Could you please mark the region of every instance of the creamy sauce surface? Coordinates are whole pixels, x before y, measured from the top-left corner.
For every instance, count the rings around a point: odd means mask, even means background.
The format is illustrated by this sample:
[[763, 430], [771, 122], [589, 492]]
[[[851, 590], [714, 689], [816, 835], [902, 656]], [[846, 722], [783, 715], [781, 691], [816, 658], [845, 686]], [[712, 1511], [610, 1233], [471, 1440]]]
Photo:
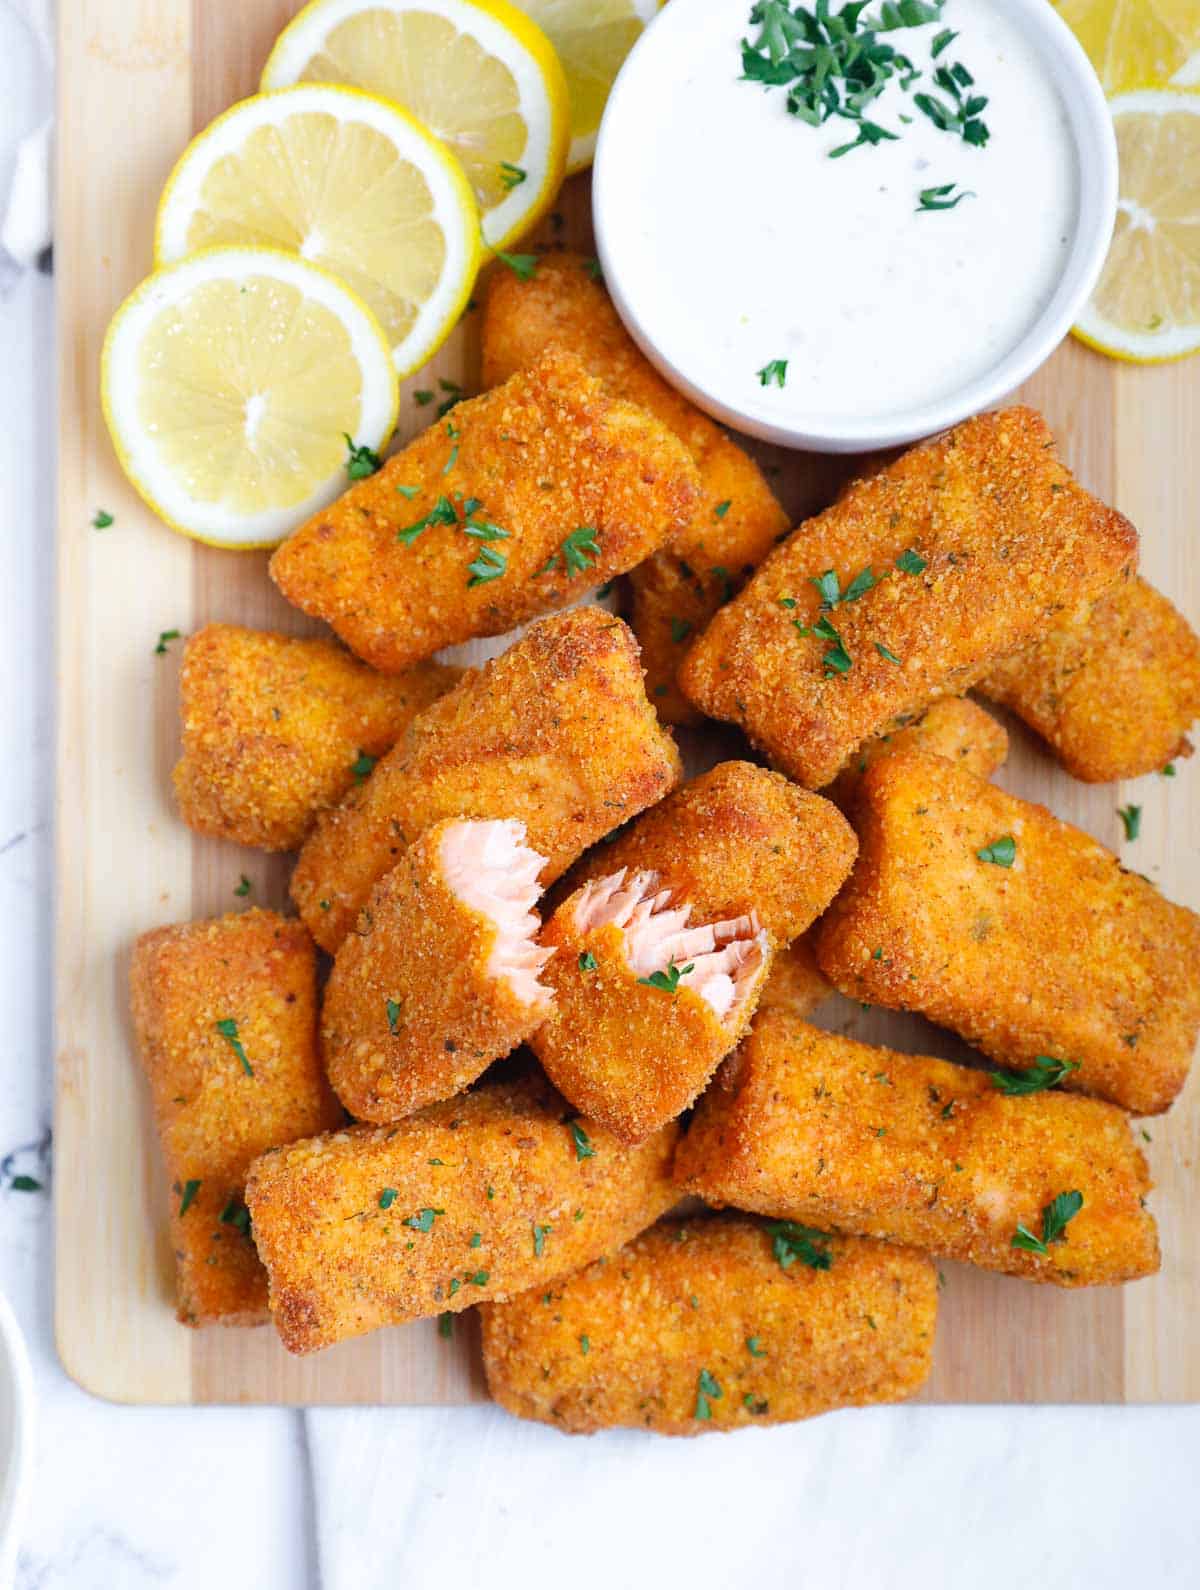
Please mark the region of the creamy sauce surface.
[[[1000, 0], [947, 0], [939, 22], [879, 35], [922, 69], [922, 80], [906, 93], [895, 77], [864, 114], [899, 137], [831, 159], [828, 151], [855, 139], [856, 123], [836, 115], [815, 129], [786, 111], [786, 89], [742, 81], [740, 39], [756, 36], [745, 0], [673, 0], [629, 62], [628, 96], [601, 155], [613, 195], [605, 241], [630, 308], [680, 374], [716, 401], [779, 424], [877, 419], [950, 397], [985, 375], [1022, 340], [1047, 307], [1063, 273], [1079, 213], [1078, 166], [1073, 139], [1052, 74]], [[914, 105], [914, 93], [927, 90], [944, 100], [931, 72], [963, 63], [988, 102], [981, 114], [991, 136], [982, 148], [938, 127]], [[920, 211], [920, 193], [950, 182], [973, 193], [950, 210]], [[787, 361], [785, 385], [763, 385], [757, 373], [773, 361]], [[931, 63], [932, 41], [947, 28], [959, 34]]]

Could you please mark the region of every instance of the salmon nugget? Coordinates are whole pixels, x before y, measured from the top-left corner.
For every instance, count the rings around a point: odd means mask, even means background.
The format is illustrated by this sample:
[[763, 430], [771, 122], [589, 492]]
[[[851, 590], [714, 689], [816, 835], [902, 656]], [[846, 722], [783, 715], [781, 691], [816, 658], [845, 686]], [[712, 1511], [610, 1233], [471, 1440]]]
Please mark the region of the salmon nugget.
[[980, 691], [1013, 711], [1047, 741], [1069, 773], [1089, 783], [1136, 778], [1192, 751], [1185, 734], [1200, 713], [1200, 639], [1171, 603], [1140, 577], [1118, 582], [1093, 602], [1084, 602], [1069, 624], [1054, 625], [1032, 645], [1000, 663], [979, 682]]
[[437, 1104], [393, 1126], [352, 1128], [263, 1155], [252, 1168], [246, 1195], [259, 1252], [269, 1273], [271, 1312], [286, 1349], [306, 1353], [370, 1331], [545, 1285], [621, 1245], [666, 1211], [677, 1197], [669, 1171], [678, 1133], [670, 1127], [636, 1150], [624, 1148], [602, 1129], [578, 1120], [543, 1077], [531, 1075], [513, 1082], [485, 1084], [461, 1098]]
[[131, 969], [131, 1008], [138, 1054], [149, 1083], [170, 1189], [170, 1223], [177, 1268], [178, 1318], [185, 1324], [253, 1325], [267, 1319], [267, 1280], [251, 1241], [243, 1194], [248, 1165], [264, 1150], [338, 1125], [343, 1113], [328, 1088], [316, 1057], [315, 952], [301, 924], [257, 908], [240, 915], [161, 928], [142, 935], [134, 946]]
[[299, 638], [223, 624], [209, 624], [192, 636], [185, 646], [181, 676], [182, 756], [174, 771], [174, 787], [183, 821], [199, 832], [274, 851], [298, 850], [321, 810], [335, 804], [396, 741], [410, 721], [458, 680], [461, 670], [426, 662], [392, 678], [375, 673], [330, 640]]
[[755, 912], [777, 945], [801, 934], [827, 906], [849, 873], [858, 845], [849, 824], [827, 800], [799, 788], [783, 777], [743, 761], [724, 762], [674, 792], [637, 819], [615, 839], [585, 856], [566, 880], [570, 890], [626, 867], [630, 872], [653, 871], [691, 905], [697, 920], [728, 918]]
[[633, 625], [642, 647], [650, 694], [664, 722], [699, 722], [699, 715], [679, 690], [675, 677], [688, 637], [697, 635], [788, 528], [788, 520], [756, 463], [713, 422], [663, 379], [634, 344], [587, 259], [567, 253], [543, 257], [528, 281], [507, 270], [492, 273], [485, 299], [482, 332], [483, 380], [490, 387], [532, 364], [553, 343], [571, 351], [612, 396], [640, 405], [676, 435], [694, 458], [700, 476], [700, 496], [689, 519], [661, 549], [632, 571]]
[[966, 698], [943, 697], [917, 716], [901, 718], [886, 733], [866, 742], [823, 793], [845, 811], [851, 811], [862, 774], [880, 757], [911, 749], [945, 757], [979, 777], [987, 779], [1005, 762], [1008, 752], [1008, 736], [1002, 725], [982, 708]]
[[484, 1363], [491, 1395], [510, 1412], [576, 1434], [625, 1425], [676, 1436], [800, 1420], [842, 1407], [903, 1400], [918, 1391], [930, 1372], [937, 1311], [936, 1273], [928, 1258], [911, 1250], [849, 1237], [809, 1239], [807, 1262], [796, 1263], [796, 1245], [758, 1221], [732, 1216], [661, 1222], [622, 1249], [549, 1289], [538, 1287], [509, 1302], [481, 1307]]
[[291, 884], [292, 896], [319, 945], [333, 953], [352, 926], [374, 883], [395, 865], [407, 844], [434, 823], [452, 816], [522, 820], [531, 847], [547, 858], [541, 881], [545, 885], [561, 874], [584, 849], [668, 792], [680, 780], [680, 758], [671, 737], [660, 728], [644, 692], [635, 639], [625, 624], [601, 608], [584, 607], [534, 625], [521, 640], [419, 715], [395, 747], [339, 806], [325, 813], [302, 851]]
[[961, 694], [1066, 607], [1098, 594], [1136, 560], [1137, 534], [1128, 521], [1084, 491], [1058, 459], [1046, 422], [1030, 408], [1014, 408], [973, 418], [938, 439], [913, 449], [876, 475], [857, 481], [827, 511], [805, 523], [768, 558], [742, 594], [720, 611], [686, 658], [679, 675], [685, 693], [706, 713], [738, 724], [781, 769], [812, 789], [828, 784], [861, 745], [903, 714], [919, 711], [940, 696]]
[[934, 1254], [1038, 1281], [1074, 1287], [1120, 1283], [1156, 1272], [1160, 1263], [1155, 1222], [1143, 1203], [1151, 1186], [1146, 1162], [1123, 1111], [1102, 1101], [1053, 1091], [1009, 1092], [1051, 1082], [1064, 1068], [1047, 1064], [1038, 1073], [985, 1073], [942, 1061], [878, 1048], [816, 1029], [784, 1013], [759, 1014], [747, 1039], [702, 1100], [675, 1161], [680, 1186], [712, 1203], [918, 1247]]
[[322, 1053], [330, 1081], [346, 1108], [357, 1118], [378, 1123], [395, 1121], [426, 1105], [459, 1094], [491, 1064], [527, 1040], [550, 1012], [550, 991], [537, 979], [552, 951], [536, 944], [541, 922], [534, 910], [540, 891], [537, 879], [545, 859], [527, 846], [521, 822], [452, 820], [435, 825], [410, 846], [397, 866], [374, 886], [356, 929], [342, 942], [325, 992], [321, 1024]]
[[271, 558], [270, 574], [288, 601], [329, 623], [356, 653], [383, 672], [399, 672], [444, 647], [476, 637], [498, 635], [537, 615], [558, 609], [639, 562], [689, 520], [700, 490], [692, 457], [674, 436], [641, 408], [611, 399], [571, 354], [550, 348], [534, 365], [490, 393], [458, 404], [453, 411], [295, 532]]
[[1111, 1100], [1138, 1114], [1160, 1113], [1170, 1105], [1186, 1078], [1200, 1022], [1200, 917], [1167, 899], [1089, 835], [1053, 817], [1046, 809], [1005, 793], [940, 757], [909, 751], [877, 762], [864, 776], [856, 808], [862, 847], [856, 869], [817, 931], [817, 955], [822, 970], [847, 996], [889, 1008], [917, 1011], [960, 1034], [994, 1060], [1028, 1069], [1046, 1056], [1079, 1062], [1064, 1084]]
[[551, 1011], [530, 1042], [552, 1081], [576, 1107], [612, 1131], [623, 1142], [638, 1143], [690, 1105], [747, 1027], [771, 961], [771, 939], [755, 914], [692, 924], [693, 903], [663, 885], [657, 873], [620, 871], [586, 884], [561, 905], [543, 931], [541, 943], [554, 952], [544, 977], [555, 995]]
[[806, 1017], [833, 993], [832, 986], [821, 971], [816, 959], [812, 933], [806, 933], [775, 953], [770, 971], [759, 996], [758, 1011], [781, 1010], [796, 1017]]

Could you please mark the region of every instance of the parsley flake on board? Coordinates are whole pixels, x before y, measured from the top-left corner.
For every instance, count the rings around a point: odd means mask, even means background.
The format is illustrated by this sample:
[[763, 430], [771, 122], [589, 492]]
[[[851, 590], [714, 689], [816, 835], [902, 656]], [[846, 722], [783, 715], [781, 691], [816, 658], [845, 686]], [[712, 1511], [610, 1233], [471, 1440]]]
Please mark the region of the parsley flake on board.
[[1012, 1247], [1043, 1255], [1048, 1253], [1050, 1244], [1065, 1240], [1065, 1227], [1080, 1212], [1084, 1201], [1081, 1193], [1077, 1191], [1065, 1191], [1058, 1194], [1042, 1211], [1042, 1233], [1040, 1238], [1033, 1234], [1022, 1223], [1018, 1224], [1011, 1242]]
[[516, 254], [497, 251], [497, 258], [509, 268], [522, 281], [529, 281], [535, 275], [539, 262], [538, 256], [534, 254]]
[[238, 1034], [238, 1023], [234, 1019], [227, 1018], [216, 1021], [215, 1029], [219, 1035], [223, 1037], [233, 1050], [246, 1074], [252, 1076], [254, 1073]]
[[34, 1192], [41, 1191], [43, 1186], [42, 1182], [36, 1178], [26, 1174], [19, 1174], [12, 1177], [9, 1187], [13, 1190], [24, 1192]]
[[156, 655], [163, 655], [167, 653], [169, 643], [180, 638], [181, 632], [177, 629], [171, 629], [160, 632], [154, 650]]
[[677, 994], [680, 978], [694, 970], [694, 962], [680, 968], [671, 958], [666, 969], [653, 972], [647, 977], [637, 979], [638, 983], [673, 995]]
[[253, 886], [249, 877], [245, 874], [241, 874], [239, 883], [232, 892], [238, 897], [245, 897], [249, 895]]
[[771, 1237], [774, 1257], [784, 1270], [798, 1259], [810, 1268], [824, 1270], [831, 1268], [832, 1256], [828, 1248], [829, 1238], [826, 1234], [790, 1221], [769, 1222], [764, 1228], [767, 1235]]
[[102, 530], [111, 526], [115, 522], [114, 517], [109, 511], [102, 509], [98, 509], [91, 520], [92, 527], [98, 530]]
[[1015, 1096], [1031, 1094], [1059, 1086], [1070, 1073], [1079, 1069], [1079, 1062], [1071, 1060], [1061, 1060], [1045, 1056], [1038, 1056], [1033, 1066], [1021, 1071], [999, 1069], [990, 1073], [994, 1086], [1002, 1093]]
[[1124, 836], [1126, 841], [1133, 841], [1139, 838], [1142, 809], [1139, 805], [1130, 804], [1117, 810], [1124, 828]]
[[1011, 868], [1014, 862], [1017, 848], [1015, 839], [1010, 835], [1005, 835], [976, 851], [978, 860], [1005, 868]]
[[453, 1313], [446, 1311], [438, 1315], [438, 1336], [449, 1341], [453, 1336]]
[[371, 476], [382, 467], [382, 460], [379, 454], [366, 445], [356, 445], [349, 433], [343, 433], [347, 448], [347, 457], [345, 463], [346, 474], [351, 481], [357, 481]]

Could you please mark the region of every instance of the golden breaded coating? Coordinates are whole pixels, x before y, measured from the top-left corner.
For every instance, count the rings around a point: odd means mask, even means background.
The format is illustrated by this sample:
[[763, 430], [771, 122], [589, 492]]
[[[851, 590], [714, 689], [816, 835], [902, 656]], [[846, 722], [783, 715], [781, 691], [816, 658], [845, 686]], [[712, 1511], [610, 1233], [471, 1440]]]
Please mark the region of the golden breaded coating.
[[677, 436], [693, 456], [700, 476], [700, 496], [689, 520], [664, 547], [632, 571], [633, 627], [642, 647], [649, 691], [664, 722], [698, 722], [700, 716], [679, 691], [675, 675], [689, 636], [696, 636], [790, 526], [757, 464], [713, 422], [659, 375], [628, 335], [607, 293], [581, 255], [563, 253], [543, 257], [527, 282], [508, 270], [492, 272], [484, 305], [482, 336], [483, 380], [490, 387], [529, 366], [553, 343], [570, 350], [613, 397], [639, 404]]
[[184, 649], [181, 682], [182, 756], [172, 776], [183, 821], [199, 832], [274, 851], [299, 849], [321, 811], [337, 803], [363, 773], [363, 758], [376, 759], [391, 748], [413, 717], [455, 684], [462, 671], [428, 662], [392, 678], [376, 674], [332, 641], [288, 636], [223, 624], [209, 624], [189, 638]]
[[252, 1168], [246, 1192], [259, 1252], [269, 1273], [272, 1316], [286, 1349], [304, 1354], [374, 1330], [546, 1285], [622, 1244], [665, 1212], [676, 1198], [669, 1170], [678, 1133], [670, 1127], [636, 1150], [625, 1149], [601, 1129], [578, 1120], [543, 1077], [531, 1075], [515, 1082], [486, 1084], [460, 1098], [437, 1104], [393, 1126], [352, 1128], [263, 1155]]
[[560, 906], [542, 932], [541, 944], [554, 952], [543, 975], [554, 994], [552, 1009], [529, 1041], [552, 1082], [576, 1107], [627, 1143], [639, 1143], [690, 1105], [746, 1029], [771, 961], [771, 940], [754, 913], [715, 923], [695, 915], [686, 896], [673, 894], [653, 872], [629, 874], [624, 869], [584, 885]]
[[770, 972], [759, 996], [758, 1011], [780, 1010], [799, 1018], [807, 1016], [835, 991], [817, 964], [812, 933], [806, 933], [775, 953]]
[[865, 743], [823, 793], [845, 811], [851, 811], [862, 774], [880, 757], [911, 749], [943, 756], [985, 780], [1003, 764], [1008, 754], [1008, 734], [999, 722], [970, 699], [948, 696], [937, 700], [920, 715], [899, 720], [885, 733]]
[[138, 1053], [150, 1087], [170, 1190], [170, 1226], [177, 1267], [178, 1317], [185, 1324], [253, 1325], [267, 1320], [267, 1280], [251, 1241], [243, 1194], [248, 1165], [262, 1151], [338, 1125], [343, 1113], [327, 1087], [317, 1059], [315, 953], [302, 924], [257, 908], [243, 914], [161, 928], [141, 935], [134, 947], [131, 970], [131, 1008]]
[[363, 659], [385, 672], [398, 672], [453, 643], [502, 633], [527, 620], [562, 607], [639, 562], [688, 521], [698, 498], [697, 472], [689, 454], [673, 435], [642, 409], [610, 398], [573, 355], [551, 348], [534, 365], [493, 391], [460, 405], [293, 534], [270, 560], [271, 577], [290, 602], [327, 622]]
[[1101, 1095], [1140, 1115], [1166, 1110], [1186, 1078], [1200, 1022], [1200, 916], [1168, 900], [1087, 834], [1053, 817], [1046, 809], [1009, 795], [940, 757], [907, 751], [878, 761], [863, 777], [856, 812], [862, 849], [855, 871], [818, 928], [816, 944], [820, 968], [846, 996], [886, 1007], [917, 1011], [957, 1032], [1000, 1064], [1028, 1068], [1045, 1056], [1079, 1063], [1064, 1085]]
[[549, 1289], [536, 1288], [508, 1302], [480, 1308], [485, 1369], [492, 1396], [511, 1413], [577, 1434], [625, 1425], [672, 1435], [691, 1435], [799, 1420], [842, 1407], [903, 1400], [917, 1391], [930, 1373], [937, 1309], [936, 1271], [924, 1254], [852, 1237], [821, 1238], [816, 1247], [829, 1267], [778, 1261], [769, 1227], [743, 1217], [660, 1222], [621, 1250]]
[[374, 886], [356, 929], [341, 945], [324, 995], [321, 1023], [322, 1056], [333, 1088], [352, 1116], [379, 1124], [393, 1121], [464, 1090], [492, 1063], [528, 1039], [548, 1014], [550, 995], [537, 976], [548, 955], [534, 940], [542, 924], [532, 908], [540, 892], [536, 880], [544, 858], [525, 847], [520, 823], [470, 822], [454, 819], [432, 826], [406, 850], [400, 862]]
[[620, 869], [655, 871], [693, 905], [697, 921], [735, 917], [754, 910], [777, 944], [788, 942], [804, 931], [828, 905], [848, 875], [857, 851], [857, 840], [845, 819], [828, 801], [794, 785], [784, 777], [743, 761], [728, 761], [693, 780], [651, 808], [612, 841], [587, 854], [565, 880], [571, 889]]
[[1135, 778], [1192, 752], [1185, 733], [1200, 714], [1200, 638], [1170, 602], [1140, 577], [1118, 582], [1093, 602], [1084, 602], [1069, 624], [1054, 625], [1037, 642], [1002, 662], [979, 682], [980, 692], [1011, 709], [1047, 741], [1070, 774], [1091, 783]]
[[[757, 1016], [750, 1035], [703, 1098], [675, 1161], [680, 1186], [710, 1202], [858, 1235], [885, 1239], [993, 1270], [1070, 1287], [1114, 1284], [1154, 1273], [1160, 1265], [1156, 1226], [1144, 1203], [1152, 1182], [1125, 1113], [1109, 1103], [1051, 1090], [1010, 1097], [985, 1072], [848, 1040], [779, 1012]], [[1082, 1204], [1054, 1241], [1014, 1247], [1020, 1226], [1041, 1240], [1044, 1210], [1061, 1194], [1080, 1193]]]
[[624, 622], [594, 605], [570, 611], [533, 626], [520, 641], [420, 714], [365, 781], [323, 816], [301, 852], [291, 883], [292, 896], [316, 941], [332, 954], [350, 930], [373, 884], [396, 863], [405, 846], [433, 823], [449, 817], [512, 818], [525, 823], [529, 844], [547, 859], [543, 885], [560, 875], [584, 849], [667, 793], [680, 780], [680, 757], [669, 735], [660, 728], [644, 692], [635, 639]]
[[1082, 489], [1057, 457], [1048, 427], [1035, 411], [1019, 407], [975, 417], [940, 438], [909, 451], [887, 469], [854, 483], [828, 510], [805, 523], [768, 558], [742, 594], [717, 614], [680, 669], [683, 691], [706, 713], [738, 724], [781, 769], [812, 789], [828, 784], [861, 745], [901, 715], [918, 711], [940, 696], [961, 694], [1067, 605], [1098, 594], [1136, 560], [1137, 534], [1129, 522]]

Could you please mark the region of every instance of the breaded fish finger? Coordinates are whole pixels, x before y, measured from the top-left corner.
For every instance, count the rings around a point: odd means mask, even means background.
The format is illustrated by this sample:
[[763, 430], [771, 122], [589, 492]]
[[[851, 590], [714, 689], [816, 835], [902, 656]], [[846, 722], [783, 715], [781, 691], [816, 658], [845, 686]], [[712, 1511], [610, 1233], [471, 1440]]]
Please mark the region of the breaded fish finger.
[[622, 868], [655, 872], [692, 905], [696, 920], [712, 920], [755, 912], [778, 945], [803, 932], [827, 906], [847, 876], [857, 851], [857, 841], [846, 820], [826, 800], [794, 785], [784, 777], [743, 761], [729, 761], [690, 781], [645, 812], [616, 838], [586, 855], [566, 879], [571, 890]]
[[462, 671], [428, 661], [392, 678], [377, 674], [330, 640], [294, 637], [224, 624], [209, 624], [189, 638], [184, 649], [181, 682], [182, 756], [172, 775], [181, 816], [196, 831], [273, 851], [298, 850], [322, 810], [337, 803], [369, 764], [393, 746], [413, 717], [450, 688]]
[[956, 1031], [1000, 1064], [1028, 1068], [1047, 1055], [1079, 1062], [1064, 1084], [1109, 1099], [1138, 1114], [1159, 1113], [1169, 1106], [1186, 1078], [1200, 1022], [1200, 916], [1168, 900], [1087, 834], [1053, 817], [1046, 809], [1009, 795], [940, 757], [909, 751], [878, 761], [863, 777], [856, 812], [862, 849], [855, 871], [818, 928], [816, 946], [821, 970], [850, 998], [920, 1013]]
[[552, 1009], [529, 1041], [552, 1081], [574, 1105], [627, 1143], [637, 1143], [689, 1106], [747, 1027], [771, 961], [772, 941], [754, 913], [727, 920], [694, 920], [691, 901], [665, 887], [656, 872], [628, 873], [624, 869], [585, 884], [560, 906], [542, 932], [541, 943], [555, 953], [543, 974], [554, 995]]
[[[821, 1031], [783, 1013], [759, 1014], [747, 1039], [703, 1098], [676, 1157], [680, 1186], [710, 1202], [849, 1233], [886, 1239], [993, 1270], [1072, 1287], [1119, 1283], [1153, 1273], [1160, 1267], [1156, 1223], [1143, 1203], [1152, 1183], [1124, 1112], [1100, 1100], [1050, 1091], [1010, 1097], [985, 1073], [932, 1058], [902, 1054]], [[1021, 1245], [1020, 1227], [1041, 1239], [1044, 1210], [1062, 1194], [1082, 1196], [1082, 1204], [1053, 1241]]]
[[649, 692], [664, 722], [699, 722], [699, 715], [680, 692], [674, 676], [689, 636], [696, 636], [788, 528], [788, 520], [757, 464], [712, 421], [665, 381], [630, 339], [608, 295], [583, 256], [565, 253], [542, 257], [534, 274], [524, 281], [511, 271], [493, 271], [485, 298], [482, 328], [483, 381], [490, 387], [530, 365], [553, 343], [572, 351], [613, 397], [639, 404], [676, 435], [693, 456], [700, 475], [700, 496], [688, 521], [664, 547], [632, 571], [633, 627], [642, 647]]
[[454, 1096], [475, 1081], [492, 1061], [508, 1054], [535, 1031], [550, 1011], [550, 991], [537, 979], [551, 952], [535, 942], [542, 923], [533, 909], [541, 892], [536, 879], [545, 859], [527, 846], [520, 822], [449, 820], [427, 830], [372, 890], [357, 927], [341, 945], [325, 992], [321, 1023], [322, 1056], [331, 1082], [343, 1104], [358, 1119], [379, 1123], [395, 1121], [430, 1103]]
[[988, 778], [1007, 760], [1008, 736], [1002, 724], [970, 699], [948, 696], [935, 701], [921, 715], [900, 720], [885, 733], [864, 743], [823, 794], [845, 811], [851, 811], [862, 774], [879, 758], [911, 748], [942, 756], [982, 778]]
[[1200, 639], [1173, 605], [1142, 578], [1120, 581], [1093, 602], [1084, 602], [1068, 624], [1055, 625], [1031, 646], [1001, 662], [978, 683], [980, 692], [1014, 711], [1047, 741], [1069, 773], [1086, 782], [1107, 782], [1138, 777], [1192, 751], [1186, 733], [1200, 713]]
[[284, 1346], [293, 1353], [310, 1352], [374, 1330], [545, 1285], [624, 1243], [669, 1208], [677, 1196], [669, 1174], [677, 1133], [670, 1127], [636, 1150], [624, 1149], [606, 1131], [578, 1120], [540, 1074], [514, 1082], [485, 1084], [465, 1096], [435, 1105], [390, 1127], [355, 1127], [266, 1154], [253, 1165], [246, 1192], [257, 1247], [269, 1274], [271, 1311]]
[[686, 522], [697, 504], [698, 480], [691, 457], [675, 436], [642, 409], [610, 398], [572, 355], [551, 348], [532, 366], [489, 394], [457, 404], [453, 411], [295, 532], [271, 558], [270, 574], [289, 602], [328, 622], [357, 654], [383, 672], [398, 672], [450, 645], [479, 636], [499, 635], [530, 618], [558, 609], [639, 562]]
[[252, 1243], [242, 1192], [250, 1162], [266, 1149], [337, 1126], [343, 1114], [326, 1083], [317, 1059], [315, 953], [304, 927], [271, 911], [254, 909], [243, 914], [161, 928], [142, 935], [134, 946], [131, 969], [131, 1007], [138, 1054], [150, 1086], [170, 1190], [170, 1226], [177, 1267], [178, 1317], [185, 1324], [253, 1325], [267, 1320], [267, 1280]]
[[918, 711], [940, 696], [961, 694], [1061, 610], [1103, 590], [1136, 561], [1137, 534], [1128, 521], [1083, 490], [1056, 456], [1052, 437], [1041, 415], [1020, 407], [977, 416], [850, 487], [827, 511], [803, 524], [766, 561], [740, 596], [720, 611], [688, 655], [678, 675], [686, 695], [711, 716], [737, 723], [778, 767], [812, 789], [828, 784], [861, 745], [901, 715]]
[[395, 865], [406, 845], [432, 824], [448, 817], [511, 818], [525, 823], [529, 845], [548, 859], [541, 883], [559, 876], [584, 849], [671, 790], [682, 772], [675, 744], [659, 726], [644, 692], [636, 643], [625, 623], [594, 605], [570, 611], [534, 625], [520, 641], [416, 717], [396, 746], [338, 806], [323, 814], [301, 853], [291, 883], [292, 896], [318, 944], [333, 953], [352, 926], [375, 881]]
[[790, 944], [776, 951], [769, 974], [759, 996], [758, 1011], [780, 1010], [800, 1019], [807, 1016], [835, 991], [817, 965], [812, 933], [805, 933]]
[[930, 1373], [937, 1311], [936, 1271], [926, 1256], [904, 1248], [853, 1238], [823, 1238], [813, 1247], [825, 1268], [792, 1261], [761, 1222], [734, 1216], [660, 1222], [619, 1251], [548, 1289], [537, 1287], [510, 1301], [481, 1307], [484, 1364], [492, 1396], [511, 1413], [577, 1434], [623, 1425], [677, 1436], [801, 1420], [837, 1408], [903, 1400], [917, 1391]]

